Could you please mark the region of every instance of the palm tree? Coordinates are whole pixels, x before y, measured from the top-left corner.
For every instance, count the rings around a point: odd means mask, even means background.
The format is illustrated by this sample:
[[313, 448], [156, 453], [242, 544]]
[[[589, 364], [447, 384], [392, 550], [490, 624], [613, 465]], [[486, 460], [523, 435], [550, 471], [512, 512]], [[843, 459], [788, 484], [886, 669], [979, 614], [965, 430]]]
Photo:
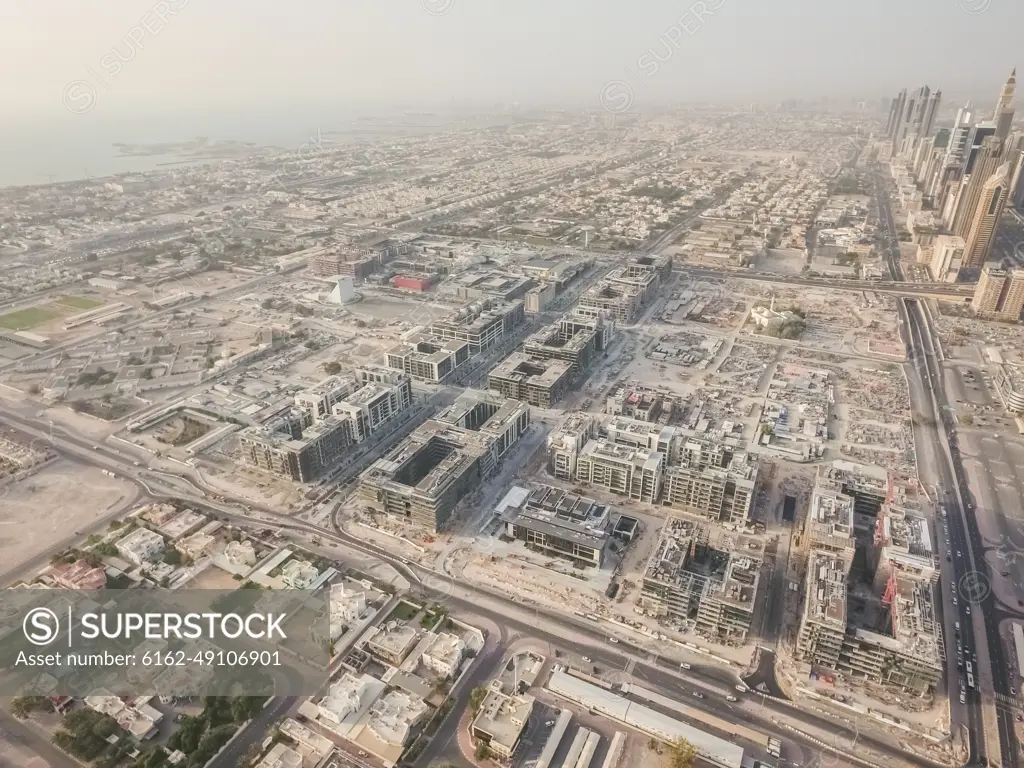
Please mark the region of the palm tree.
[[691, 768], [696, 754], [694, 746], [684, 738], [679, 738], [670, 745], [669, 758], [669, 768]]

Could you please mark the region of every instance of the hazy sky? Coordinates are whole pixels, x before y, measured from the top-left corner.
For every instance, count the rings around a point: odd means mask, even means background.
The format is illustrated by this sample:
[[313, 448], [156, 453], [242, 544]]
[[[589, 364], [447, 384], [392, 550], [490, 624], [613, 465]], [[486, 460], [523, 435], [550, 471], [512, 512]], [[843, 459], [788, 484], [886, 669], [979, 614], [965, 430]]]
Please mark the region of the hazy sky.
[[665, 0], [161, 0], [7, 0], [0, 4], [0, 67], [6, 73], [0, 122], [65, 119], [78, 109], [100, 120], [159, 118], [181, 112], [272, 111], [315, 105], [364, 109], [379, 105], [438, 107], [456, 100], [596, 107], [604, 84], [621, 79], [636, 92], [636, 106], [666, 100], [774, 100], [822, 96], [875, 98], [926, 82], [952, 96], [973, 96], [993, 102], [1012, 65], [1024, 63], [1024, 0], [704, 0], [695, 4]]

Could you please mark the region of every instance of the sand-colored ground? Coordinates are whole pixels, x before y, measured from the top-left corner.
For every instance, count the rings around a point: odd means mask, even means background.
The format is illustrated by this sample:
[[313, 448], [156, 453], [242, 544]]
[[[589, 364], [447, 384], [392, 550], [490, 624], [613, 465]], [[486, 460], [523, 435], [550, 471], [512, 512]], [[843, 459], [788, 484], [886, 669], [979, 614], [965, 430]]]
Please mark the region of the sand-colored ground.
[[99, 469], [83, 467], [64, 460], [58, 460], [41, 471], [9, 487], [0, 498], [0, 563], [5, 574], [11, 572], [77, 534], [85, 534], [101, 520], [111, 515], [119, 506], [135, 497], [136, 488], [118, 479], [104, 476]]

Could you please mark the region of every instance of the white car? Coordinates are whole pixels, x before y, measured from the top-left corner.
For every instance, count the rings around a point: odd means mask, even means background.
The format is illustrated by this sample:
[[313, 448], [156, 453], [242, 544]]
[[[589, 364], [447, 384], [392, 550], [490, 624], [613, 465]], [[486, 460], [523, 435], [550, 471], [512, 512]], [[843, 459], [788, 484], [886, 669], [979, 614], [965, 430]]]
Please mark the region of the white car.
[[728, 695], [727, 697], [726, 695], [726, 701], [729, 702], [737, 702], [738, 698], [732, 695]]
[[680, 668], [683, 669], [687, 670], [691, 669], [691, 664], [684, 662], [680, 664]]
[[587, 663], [591, 663], [592, 661], [592, 659], [591, 658], [587, 656], [583, 656], [582, 659], [583, 661]]

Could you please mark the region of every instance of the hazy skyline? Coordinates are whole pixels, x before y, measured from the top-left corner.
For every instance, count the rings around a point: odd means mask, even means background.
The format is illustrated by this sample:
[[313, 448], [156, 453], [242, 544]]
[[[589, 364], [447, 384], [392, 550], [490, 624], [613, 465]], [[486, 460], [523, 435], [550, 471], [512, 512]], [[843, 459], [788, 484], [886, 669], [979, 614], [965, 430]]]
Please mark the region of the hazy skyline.
[[0, 47], [8, 70], [17, 73], [5, 95], [5, 124], [75, 119], [106, 123], [179, 113], [273, 112], [300, 108], [335, 113], [396, 105], [426, 108], [460, 102], [519, 102], [525, 106], [597, 107], [605, 84], [623, 80], [635, 91], [635, 108], [689, 101], [775, 101], [792, 98], [876, 99], [925, 82], [952, 98], [994, 99], [1019, 50], [1019, 32], [1024, 26], [1024, 7], [1013, 0], [905, 0], [898, 2], [821, 3], [810, 0], [705, 0], [697, 3], [650, 0], [642, 4], [613, 0], [522, 0], [512, 5], [494, 0], [392, 0], [388, 3], [307, 1], [299, 4], [233, 0], [95, 0], [89, 3], [51, 0], [42, 4], [6, 3], [0, 11]]

